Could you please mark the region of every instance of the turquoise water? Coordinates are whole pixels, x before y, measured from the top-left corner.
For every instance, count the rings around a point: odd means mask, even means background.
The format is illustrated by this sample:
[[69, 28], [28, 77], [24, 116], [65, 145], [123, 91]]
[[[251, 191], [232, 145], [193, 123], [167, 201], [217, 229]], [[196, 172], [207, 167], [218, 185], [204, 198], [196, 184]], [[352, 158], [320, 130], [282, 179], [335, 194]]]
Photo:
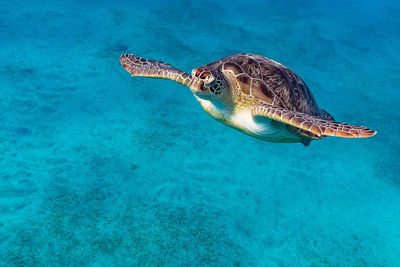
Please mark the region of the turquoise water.
[[[0, 264], [7, 266], [56, 266], [60, 265], [139, 266], [400, 266], [400, 125], [399, 101], [400, 97], [400, 5], [394, 1], [342, 1], [335, 4], [312, 0], [283, 2], [282, 1], [243, 1], [209, 2], [173, 1], [164, 2], [148, 1], [3, 1], [0, 6]], [[120, 53], [133, 53], [146, 58], [162, 60], [188, 72], [201, 65], [238, 52], [260, 54], [280, 62], [297, 72], [308, 84], [319, 104], [339, 121], [363, 125], [379, 132], [376, 136], [366, 139], [326, 138], [305, 147], [300, 144], [272, 144], [248, 137], [215, 121], [205, 113], [187, 88], [171, 81], [131, 77], [119, 64]]]

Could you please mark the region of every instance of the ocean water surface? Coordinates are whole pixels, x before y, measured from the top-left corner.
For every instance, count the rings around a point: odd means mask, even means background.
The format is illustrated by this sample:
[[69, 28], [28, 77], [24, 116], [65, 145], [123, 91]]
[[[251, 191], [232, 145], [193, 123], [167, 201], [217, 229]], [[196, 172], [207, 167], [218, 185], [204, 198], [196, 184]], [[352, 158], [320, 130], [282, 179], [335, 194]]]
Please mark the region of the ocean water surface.
[[[11, 1], [0, 2], [0, 266], [15, 266], [284, 266], [400, 266], [400, 109], [400, 4], [395, 1], [298, 1], [135, 1]], [[238, 52], [259, 54], [273, 59], [291, 68], [305, 80], [320, 106], [340, 121], [367, 126], [379, 132], [375, 137], [363, 139], [326, 138], [305, 147], [300, 144], [273, 144], [254, 139], [218, 123], [206, 114], [188, 89], [171, 81], [132, 77], [120, 66], [119, 57], [121, 53], [134, 53], [145, 58], [161, 60], [188, 72], [204, 64]]]

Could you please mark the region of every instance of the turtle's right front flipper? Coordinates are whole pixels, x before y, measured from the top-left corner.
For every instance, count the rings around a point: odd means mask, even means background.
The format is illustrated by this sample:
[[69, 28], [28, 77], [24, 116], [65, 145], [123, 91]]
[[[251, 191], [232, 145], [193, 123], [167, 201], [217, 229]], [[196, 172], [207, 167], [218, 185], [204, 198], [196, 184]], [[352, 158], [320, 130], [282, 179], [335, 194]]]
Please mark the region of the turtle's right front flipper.
[[354, 138], [361, 138], [374, 136], [376, 132], [365, 127], [336, 122], [331, 120], [327, 120], [307, 114], [302, 113], [266, 104], [261, 104], [252, 109], [253, 116], [258, 117], [265, 117], [276, 120], [281, 122], [307, 131], [317, 135], [318, 136], [330, 136]]
[[151, 60], [147, 60], [136, 56], [132, 54], [124, 54], [120, 56], [120, 61], [123, 67], [133, 76], [140, 76], [167, 79], [175, 81], [185, 86], [189, 86], [191, 79], [191, 75], [188, 74], [168, 64], [159, 61]]

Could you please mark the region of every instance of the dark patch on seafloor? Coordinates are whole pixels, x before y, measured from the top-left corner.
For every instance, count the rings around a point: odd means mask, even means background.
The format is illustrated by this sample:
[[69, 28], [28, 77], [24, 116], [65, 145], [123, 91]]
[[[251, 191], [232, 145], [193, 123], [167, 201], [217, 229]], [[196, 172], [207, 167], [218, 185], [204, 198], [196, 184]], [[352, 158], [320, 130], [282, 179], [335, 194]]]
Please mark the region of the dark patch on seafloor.
[[[17, 228], [9, 241], [12, 246], [2, 252], [4, 262], [15, 265], [54, 265], [65, 264], [82, 265], [102, 263], [115, 263], [132, 265], [168, 265], [178, 262], [183, 265], [195, 262], [199, 265], [240, 265], [251, 266], [255, 264], [254, 259], [242, 249], [230, 241], [220, 224], [215, 222], [219, 212], [199, 207], [174, 208], [167, 204], [131, 199], [119, 200], [118, 196], [97, 188], [87, 192], [80, 192], [70, 191], [66, 188], [58, 188], [56, 194], [45, 201], [41, 206], [36, 217], [28, 220], [23, 228]], [[45, 259], [39, 255], [46, 255]]]

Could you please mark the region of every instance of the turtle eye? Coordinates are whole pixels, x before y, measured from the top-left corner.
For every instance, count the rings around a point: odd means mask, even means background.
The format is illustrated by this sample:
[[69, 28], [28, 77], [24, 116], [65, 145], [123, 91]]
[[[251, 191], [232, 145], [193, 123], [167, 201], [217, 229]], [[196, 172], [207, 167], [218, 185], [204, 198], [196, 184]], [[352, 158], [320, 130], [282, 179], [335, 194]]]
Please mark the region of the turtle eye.
[[205, 76], [204, 81], [205, 84], [209, 84], [213, 82], [215, 79], [215, 77], [210, 73], [209, 72], [207, 76]]

